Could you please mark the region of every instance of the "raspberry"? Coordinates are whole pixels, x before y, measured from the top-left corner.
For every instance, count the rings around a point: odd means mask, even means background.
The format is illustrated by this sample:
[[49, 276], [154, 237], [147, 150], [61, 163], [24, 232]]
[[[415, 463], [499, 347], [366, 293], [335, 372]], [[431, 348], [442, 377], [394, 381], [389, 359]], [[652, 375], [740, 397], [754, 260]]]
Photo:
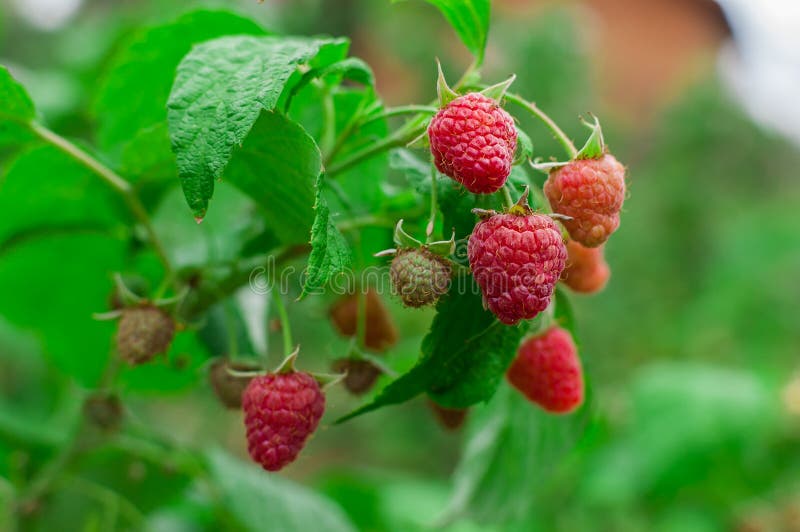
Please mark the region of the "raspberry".
[[502, 323], [512, 325], [523, 319], [531, 319], [548, 306], [555, 286], [564, 268], [567, 252], [560, 232], [550, 217], [538, 214], [517, 215], [513, 214], [497, 214], [477, 224], [468, 242], [468, 258], [474, 276], [481, 289], [486, 304]]
[[588, 248], [570, 239], [567, 243], [568, 260], [562, 276], [562, 281], [575, 292], [590, 294], [602, 290], [610, 277], [610, 269], [603, 256], [603, 246], [592, 248]]
[[253, 377], [251, 376], [241, 376], [230, 374], [229, 369], [236, 371], [243, 372], [257, 371], [258, 365], [231, 361], [224, 358], [219, 358], [214, 360], [209, 368], [208, 378], [215, 395], [221, 404], [227, 408], [232, 409], [240, 409], [242, 405], [242, 396], [244, 391]]
[[263, 375], [253, 378], [245, 390], [242, 401], [250, 457], [268, 471], [277, 471], [295, 460], [310, 435], [316, 430], [325, 408], [325, 398], [317, 382], [310, 374], [303, 372], [291, 372]]
[[346, 389], [354, 395], [361, 395], [369, 391], [374, 385], [377, 379], [382, 373], [380, 369], [368, 360], [363, 360], [347, 358], [343, 358], [335, 361], [332, 367], [337, 373], [346, 373], [343, 383]]
[[124, 416], [124, 409], [121, 401], [118, 396], [107, 392], [102, 392], [98, 391], [88, 396], [84, 402], [83, 407], [84, 414], [90, 423], [104, 432], [115, 432], [120, 426]]
[[609, 153], [598, 159], [575, 160], [551, 173], [544, 186], [544, 191], [554, 212], [571, 217], [563, 223], [572, 238], [586, 247], [596, 247], [604, 243], [619, 226], [619, 214], [625, 197], [625, 168]]
[[516, 358], [507, 372], [507, 380], [531, 401], [538, 404], [545, 410], [552, 413], [569, 413], [582, 405], [584, 394], [584, 385], [581, 365], [574, 342], [567, 331], [558, 327], [553, 327], [540, 336], [530, 338], [521, 345]]
[[462, 427], [469, 411], [468, 409], [452, 408], [444, 407], [429, 399], [428, 404], [436, 419], [442, 428], [451, 431], [455, 431]]
[[157, 355], [167, 351], [173, 338], [175, 330], [175, 322], [166, 312], [152, 305], [147, 304], [140, 306], [122, 309], [122, 316], [119, 322], [116, 340], [118, 350], [120, 357], [131, 365], [138, 365], [149, 361]]
[[434, 304], [444, 294], [449, 290], [451, 279], [451, 267], [448, 261], [424, 248], [418, 249], [403, 249], [399, 251], [391, 263], [390, 274], [394, 293], [398, 295], [405, 306], [416, 308]]
[[464, 185], [470, 192], [488, 194], [496, 191], [504, 185], [510, 172], [517, 141], [517, 134], [512, 117], [499, 106], [497, 102], [479, 93], [471, 93], [455, 99], [439, 111], [431, 121], [428, 130], [430, 145], [436, 167], [439, 171]]
[[[377, 293], [370, 288], [366, 295], [366, 306], [365, 347], [374, 352], [383, 352], [392, 347], [398, 341], [398, 333], [390, 315]], [[330, 308], [330, 317], [337, 331], [344, 336], [351, 337], [356, 335], [358, 328], [358, 314], [359, 306], [357, 294], [352, 294], [342, 298]]]

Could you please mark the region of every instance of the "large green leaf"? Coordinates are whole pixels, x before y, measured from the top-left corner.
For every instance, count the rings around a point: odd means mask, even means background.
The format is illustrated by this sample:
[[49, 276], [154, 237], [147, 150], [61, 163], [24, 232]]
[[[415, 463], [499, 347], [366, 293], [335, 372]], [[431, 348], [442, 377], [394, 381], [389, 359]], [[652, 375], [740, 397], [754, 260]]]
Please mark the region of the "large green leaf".
[[202, 224], [198, 224], [185, 214], [183, 196], [177, 188], [170, 190], [159, 204], [152, 217], [155, 228], [173, 266], [179, 269], [212, 265], [230, 264], [236, 262], [245, 244], [263, 230], [263, 221], [253, 214], [257, 212], [253, 200], [232, 186], [221, 186], [215, 199], [218, 209], [211, 213]]
[[12, 120], [20, 122], [31, 122], [35, 116], [35, 110], [32, 101], [23, 87], [18, 83], [13, 78], [6, 67], [0, 65], [0, 120]]
[[345, 272], [351, 265], [352, 259], [349, 246], [345, 238], [339, 231], [331, 219], [330, 211], [322, 192], [324, 174], [320, 174], [316, 186], [316, 214], [311, 233], [311, 242], [312, 248], [306, 272], [306, 278], [301, 296], [321, 290], [333, 276]]
[[491, 313], [482, 308], [480, 292], [470, 276], [454, 280], [450, 293], [440, 301], [430, 331], [422, 342], [422, 358], [411, 370], [388, 385], [373, 401], [339, 420], [344, 421], [387, 405], [400, 403], [410, 399], [423, 392], [428, 392], [437, 402], [447, 407], [464, 408], [491, 398], [516, 352], [520, 340], [528, 324], [511, 327], [500, 324]]
[[5, 66], [0, 65], [0, 148], [7, 146], [15, 147], [33, 139], [34, 135], [26, 125], [35, 118], [35, 108], [29, 96], [25, 90], [11, 75]]
[[[489, 28], [491, 5], [490, 0], [425, 0], [439, 9], [471, 53], [475, 56], [477, 65], [481, 63], [483, 59]], [[391, 0], [397, 2], [404, 0]]]
[[[347, 41], [333, 39], [261, 37], [240, 36], [220, 38], [197, 46], [181, 61], [168, 103], [168, 120], [173, 149], [177, 158], [179, 173], [188, 204], [197, 218], [204, 216], [214, 189], [214, 180], [221, 177], [235, 147], [242, 144], [263, 110], [274, 110], [289, 81], [299, 79], [298, 66], [307, 63], [312, 67], [321, 67], [341, 59], [346, 55]], [[298, 158], [287, 165], [305, 162]], [[275, 147], [260, 145], [268, 151]]]
[[121, 269], [126, 244], [124, 240], [100, 234], [73, 233], [40, 237], [20, 243], [4, 254], [0, 263], [0, 315], [21, 328], [36, 334], [55, 368], [74, 377], [83, 385], [94, 386], [105, 368], [112, 344], [115, 323], [98, 321], [92, 318], [93, 313], [108, 310], [107, 300], [113, 286], [109, 273]]
[[175, 21], [136, 32], [118, 48], [100, 82], [93, 109], [98, 121], [98, 139], [101, 146], [109, 148], [130, 140], [143, 128], [165, 121], [167, 115], [166, 104], [178, 64], [194, 44], [226, 35], [263, 34], [263, 30], [254, 22], [228, 12], [199, 11], [186, 14]]
[[473, 411], [465, 450], [454, 474], [454, 485], [452, 497], [445, 512], [446, 518], [469, 517], [479, 522], [496, 525], [520, 520], [527, 514], [559, 460], [573, 450], [587, 423], [588, 410], [586, 406], [576, 413], [566, 416], [556, 416], [546, 413], [528, 401], [520, 393], [503, 384], [490, 403]]
[[111, 344], [114, 324], [93, 320], [92, 313], [107, 310], [107, 299], [112, 287], [110, 272], [120, 270], [128, 231], [125, 226], [127, 214], [119, 200], [105, 183], [55, 148], [44, 146], [29, 151], [20, 156], [9, 169], [0, 187], [0, 209], [4, 214], [0, 222], [0, 314], [13, 323], [36, 334], [56, 367], [87, 385], [93, 385], [104, 368]]
[[294, 482], [280, 476], [262, 471], [254, 465], [244, 463], [219, 450], [213, 450], [208, 453], [208, 460], [211, 476], [223, 499], [226, 508], [245, 530], [255, 531], [290, 532], [305, 531], [326, 532], [346, 532], [355, 531], [355, 527], [340, 508], [333, 502]]
[[272, 112], [263, 112], [242, 147], [235, 152], [225, 173], [225, 178], [257, 202], [262, 211], [268, 226], [283, 243], [307, 243], [314, 218], [313, 204], [315, 199], [314, 184], [322, 169], [321, 155], [314, 141], [299, 125], [280, 114]]
[[127, 218], [123, 204], [108, 186], [88, 170], [53, 147], [41, 146], [27, 152], [15, 160], [0, 183], [0, 212], [4, 213], [0, 221], [0, 255], [24, 241], [54, 234], [70, 232], [119, 234], [125, 231], [122, 221]]

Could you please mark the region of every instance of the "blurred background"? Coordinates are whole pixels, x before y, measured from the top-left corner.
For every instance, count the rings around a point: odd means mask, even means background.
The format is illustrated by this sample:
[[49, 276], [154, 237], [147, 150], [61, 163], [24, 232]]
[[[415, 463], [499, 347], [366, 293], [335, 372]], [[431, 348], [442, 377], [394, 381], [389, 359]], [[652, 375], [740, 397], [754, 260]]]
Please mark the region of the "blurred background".
[[[287, 475], [335, 499], [361, 530], [529, 530], [800, 531], [800, 103], [800, 4], [794, 0], [607, 0], [563, 1], [495, 0], [483, 78], [492, 83], [516, 72], [515, 90], [548, 111], [575, 139], [583, 136], [577, 117], [590, 109], [602, 118], [610, 147], [629, 170], [629, 191], [619, 231], [605, 248], [613, 274], [608, 288], [596, 297], [574, 297], [581, 353], [591, 382], [592, 402], [576, 445], [550, 420], [502, 389], [491, 403], [473, 409], [463, 430], [443, 431], [423, 399], [381, 410], [338, 427], [324, 426]], [[422, 2], [370, 0], [197, 1], [175, 0], [0, 0], [0, 59], [28, 89], [48, 125], [65, 136], [94, 141], [94, 89], [116, 48], [140, 27], [168, 21], [197, 6], [231, 9], [246, 14], [277, 33], [342, 35], [352, 38], [351, 54], [365, 59], [374, 69], [380, 94], [389, 105], [424, 102], [435, 96], [435, 56], [453, 80], [469, 65], [470, 57], [436, 9]], [[43, 447], [18, 439], [20, 417], [58, 432], [59, 411], [76, 384], [50, 363], [41, 340], [0, 314], [0, 474], [12, 481], [45, 454]], [[170, 391], [132, 391], [127, 398], [137, 422], [174, 441], [200, 446], [216, 443], [245, 456], [240, 416], [218, 407], [205, 382], [201, 363], [215, 353], [213, 345], [186, 343], [197, 363], [182, 373], [173, 364], [139, 378], [169, 379]], [[112, 451], [80, 466], [78, 475], [119, 491], [147, 516], [147, 528], [158, 530], [215, 530], [221, 517], [206, 505], [208, 495], [180, 475], [138, 456]], [[347, 345], [325, 318], [333, 297], [320, 297], [289, 305], [299, 343], [320, 369], [344, 352]], [[401, 340], [384, 356], [398, 371], [412, 365], [432, 314], [406, 311], [386, 298]], [[86, 516], [105, 512], [103, 504], [79, 491], [77, 481], [31, 528], [84, 523]], [[174, 190], [156, 216], [157, 224], [181, 226], [176, 233], [203, 241], [206, 229], [185, 229], [180, 194]], [[558, 146], [537, 125], [523, 121], [539, 156], [558, 155]], [[329, 398], [331, 420], [362, 402], [336, 389]], [[484, 473], [475, 473], [483, 440], [499, 445]], [[280, 345], [276, 333], [254, 330], [261, 350]], [[12, 298], [38, 296], [0, 291], [1, 307], [13, 308]], [[504, 456], [503, 449], [515, 449], [517, 458]]]

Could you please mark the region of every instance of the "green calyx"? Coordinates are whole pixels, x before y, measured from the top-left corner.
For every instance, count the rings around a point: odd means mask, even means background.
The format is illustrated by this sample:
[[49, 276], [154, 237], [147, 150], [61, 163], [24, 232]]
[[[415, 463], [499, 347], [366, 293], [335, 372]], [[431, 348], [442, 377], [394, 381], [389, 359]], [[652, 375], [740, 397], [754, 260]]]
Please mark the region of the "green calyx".
[[590, 129], [591, 133], [585, 144], [576, 155], [575, 159], [597, 159], [602, 157], [606, 152], [606, 148], [602, 131], [599, 119], [594, 115], [589, 115], [593, 120], [593, 124], [581, 118], [583, 125]]
[[568, 161], [549, 161], [545, 162], [539, 159], [534, 160], [530, 163], [532, 168], [545, 173], [549, 173], [553, 170], [564, 167], [574, 160], [600, 159], [606, 154], [607, 150], [605, 143], [601, 125], [599, 120], [594, 114], [589, 114], [590, 118], [594, 121], [590, 122], [581, 117], [581, 121], [584, 126], [591, 130], [591, 132], [584, 146], [580, 149], [572, 160]]
[[458, 95], [454, 90], [450, 88], [445, 78], [440, 63], [437, 58], [437, 67], [438, 71], [437, 82], [437, 86], [438, 104], [441, 109], [458, 97]]
[[481, 94], [498, 102], [501, 103], [505, 95], [511, 85], [516, 80], [516, 75], [512, 74], [509, 78], [501, 82], [486, 88], [480, 91]]
[[445, 241], [436, 241], [425, 244], [408, 234], [402, 227], [403, 221], [401, 218], [396, 225], [394, 235], [394, 241], [398, 249], [385, 250], [375, 255], [382, 256], [396, 254], [398, 250], [409, 249], [425, 249], [436, 255], [444, 257], [452, 255], [455, 251], [455, 233], [452, 234], [450, 239]]

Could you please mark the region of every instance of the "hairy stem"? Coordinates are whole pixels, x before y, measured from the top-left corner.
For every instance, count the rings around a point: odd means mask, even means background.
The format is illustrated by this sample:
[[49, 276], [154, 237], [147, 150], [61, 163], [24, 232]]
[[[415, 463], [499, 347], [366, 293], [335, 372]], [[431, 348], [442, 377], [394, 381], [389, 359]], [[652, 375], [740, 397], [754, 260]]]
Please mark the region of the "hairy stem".
[[572, 160], [577, 155], [578, 151], [570, 139], [558, 125], [546, 114], [533, 103], [526, 100], [520, 96], [506, 92], [505, 99], [527, 110], [535, 117], [545, 124], [554, 136], [559, 142]]
[[434, 114], [438, 112], [438, 108], [433, 106], [423, 105], [408, 105], [404, 106], [392, 107], [386, 109], [382, 112], [369, 117], [358, 125], [362, 127], [375, 121], [395, 116], [399, 116], [409, 114]]
[[503, 204], [506, 209], [511, 209], [514, 205], [514, 201], [511, 195], [508, 185], [504, 185], [501, 189]]
[[325, 90], [323, 97], [323, 128], [320, 140], [320, 148], [324, 159], [328, 159], [333, 155], [337, 141], [336, 140], [335, 129], [336, 115], [333, 95], [330, 90]]
[[163, 246], [152, 224], [147, 212], [130, 183], [80, 148], [71, 142], [36, 122], [29, 124], [30, 129], [43, 140], [57, 148], [94, 173], [102, 179], [117, 192], [121, 195], [133, 216], [145, 229], [151, 246], [156, 253], [165, 271], [165, 275], [170, 279], [174, 279], [174, 271]]
[[432, 235], [434, 230], [437, 208], [437, 169], [432, 161], [430, 174], [431, 176], [431, 187], [430, 212], [429, 221], [426, 230], [426, 242], [430, 243]]
[[420, 115], [407, 122], [401, 127], [390, 135], [379, 141], [365, 147], [339, 162], [331, 164], [327, 169], [327, 176], [332, 177], [347, 170], [368, 159], [383, 152], [393, 148], [402, 146], [413, 140], [424, 132], [425, 126], [426, 116]]
[[[326, 165], [335, 158], [353, 133], [365, 124], [360, 121], [366, 105], [367, 99], [365, 94], [361, 99], [356, 110], [341, 132], [332, 144], [330, 150], [324, 151], [323, 163]], [[336, 128], [333, 120], [331, 128]]]

